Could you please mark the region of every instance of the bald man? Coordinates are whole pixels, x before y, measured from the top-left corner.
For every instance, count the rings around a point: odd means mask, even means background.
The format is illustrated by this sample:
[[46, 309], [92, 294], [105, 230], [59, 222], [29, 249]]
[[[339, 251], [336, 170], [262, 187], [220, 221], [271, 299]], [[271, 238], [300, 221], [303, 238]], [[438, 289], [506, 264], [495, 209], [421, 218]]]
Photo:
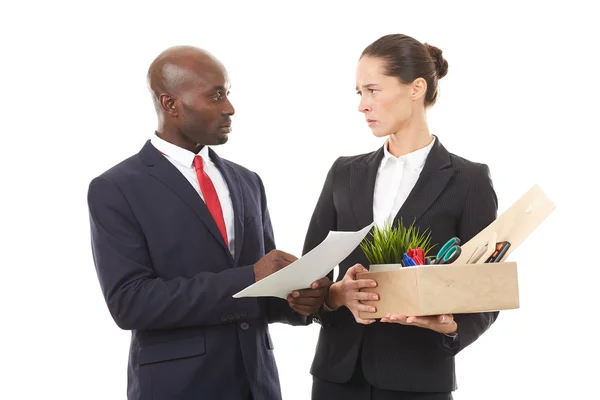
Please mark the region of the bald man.
[[219, 157], [211, 147], [226, 143], [230, 132], [234, 109], [228, 98], [229, 80], [224, 66], [206, 51], [192, 47], [173, 47], [160, 54], [150, 66], [147, 78], [158, 119], [158, 129], [138, 153], [91, 180], [88, 195], [93, 256], [100, 285], [110, 313], [118, 326], [132, 332], [129, 356], [127, 393], [129, 399], [280, 399], [281, 395], [268, 324], [274, 322], [302, 325], [309, 323], [308, 317], [321, 306], [329, 284], [327, 278], [316, 282], [309, 288], [296, 291], [287, 301], [279, 299], [233, 298], [233, 294], [293, 262], [296, 257], [276, 249], [262, 181], [256, 173]]

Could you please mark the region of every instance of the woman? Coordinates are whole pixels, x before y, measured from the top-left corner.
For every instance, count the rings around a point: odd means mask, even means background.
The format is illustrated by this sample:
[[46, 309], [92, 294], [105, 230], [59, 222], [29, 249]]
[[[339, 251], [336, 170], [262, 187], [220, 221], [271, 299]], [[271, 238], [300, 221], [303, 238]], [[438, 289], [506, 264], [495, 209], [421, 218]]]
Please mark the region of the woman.
[[[422, 230], [430, 228], [433, 242], [440, 246], [455, 235], [465, 243], [496, 218], [497, 200], [486, 165], [471, 162], [448, 152], [437, 137], [431, 135], [427, 125], [426, 109], [434, 105], [438, 90], [438, 81], [447, 74], [448, 66], [441, 50], [405, 35], [397, 34], [382, 37], [367, 47], [359, 59], [356, 77], [357, 91], [360, 97], [359, 109], [375, 136], [388, 138], [384, 146], [373, 152], [356, 156], [338, 158], [330, 169], [310, 223], [304, 247], [304, 254], [324, 240], [330, 230], [356, 231], [373, 222], [381, 225], [388, 219], [413, 222]], [[313, 375], [313, 399], [343, 400], [382, 399], [452, 399], [451, 392], [456, 389], [454, 356], [478, 338], [496, 319], [498, 313], [487, 313], [422, 317], [389, 315], [379, 321], [359, 319], [358, 310], [374, 311], [374, 307], [361, 304], [361, 300], [373, 299], [378, 295], [360, 292], [359, 288], [375, 284], [369, 280], [356, 280], [356, 273], [363, 271], [368, 262], [359, 246], [340, 266], [339, 278], [330, 288], [325, 304], [317, 319], [322, 325], [311, 371]]]

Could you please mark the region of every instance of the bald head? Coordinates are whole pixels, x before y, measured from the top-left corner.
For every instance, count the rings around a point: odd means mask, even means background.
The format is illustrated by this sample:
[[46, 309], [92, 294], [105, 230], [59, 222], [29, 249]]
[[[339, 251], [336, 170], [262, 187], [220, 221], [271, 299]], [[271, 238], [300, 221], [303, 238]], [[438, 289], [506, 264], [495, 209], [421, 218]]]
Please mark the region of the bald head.
[[159, 121], [159, 135], [170, 142], [195, 152], [205, 145], [212, 145], [225, 143], [231, 128], [231, 117], [235, 112], [228, 98], [229, 84], [226, 69], [213, 55], [206, 51], [192, 46], [176, 46], [163, 51], [152, 63], [148, 69], [147, 80]]
[[163, 51], [152, 63], [149, 68], [147, 76], [148, 85], [154, 100], [156, 106], [160, 107], [160, 95], [166, 93], [177, 95], [183, 90], [195, 84], [201, 84], [206, 81], [207, 75], [211, 75], [224, 72], [224, 67], [213, 55], [202, 49], [191, 46], [175, 46]]

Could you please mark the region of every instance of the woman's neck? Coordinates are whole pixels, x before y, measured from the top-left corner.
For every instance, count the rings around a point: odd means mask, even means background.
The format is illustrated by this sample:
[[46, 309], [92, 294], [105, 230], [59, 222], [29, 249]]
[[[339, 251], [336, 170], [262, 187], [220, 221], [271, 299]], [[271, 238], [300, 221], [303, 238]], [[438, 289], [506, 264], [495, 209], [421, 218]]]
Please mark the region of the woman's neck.
[[423, 118], [413, 119], [409, 124], [393, 134], [389, 135], [388, 146], [388, 151], [397, 158], [425, 147], [430, 144], [433, 138], [428, 128], [426, 120]]

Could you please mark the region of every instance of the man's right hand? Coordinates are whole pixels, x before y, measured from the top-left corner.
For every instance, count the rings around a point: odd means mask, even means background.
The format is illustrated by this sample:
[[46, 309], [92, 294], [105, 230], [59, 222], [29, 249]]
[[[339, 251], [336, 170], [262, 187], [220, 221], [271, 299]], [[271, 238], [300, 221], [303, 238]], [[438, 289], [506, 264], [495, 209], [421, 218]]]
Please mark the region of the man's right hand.
[[297, 257], [279, 250], [272, 250], [267, 254], [260, 259], [254, 266], [255, 281], [257, 282], [262, 279], [283, 268], [297, 260]]

